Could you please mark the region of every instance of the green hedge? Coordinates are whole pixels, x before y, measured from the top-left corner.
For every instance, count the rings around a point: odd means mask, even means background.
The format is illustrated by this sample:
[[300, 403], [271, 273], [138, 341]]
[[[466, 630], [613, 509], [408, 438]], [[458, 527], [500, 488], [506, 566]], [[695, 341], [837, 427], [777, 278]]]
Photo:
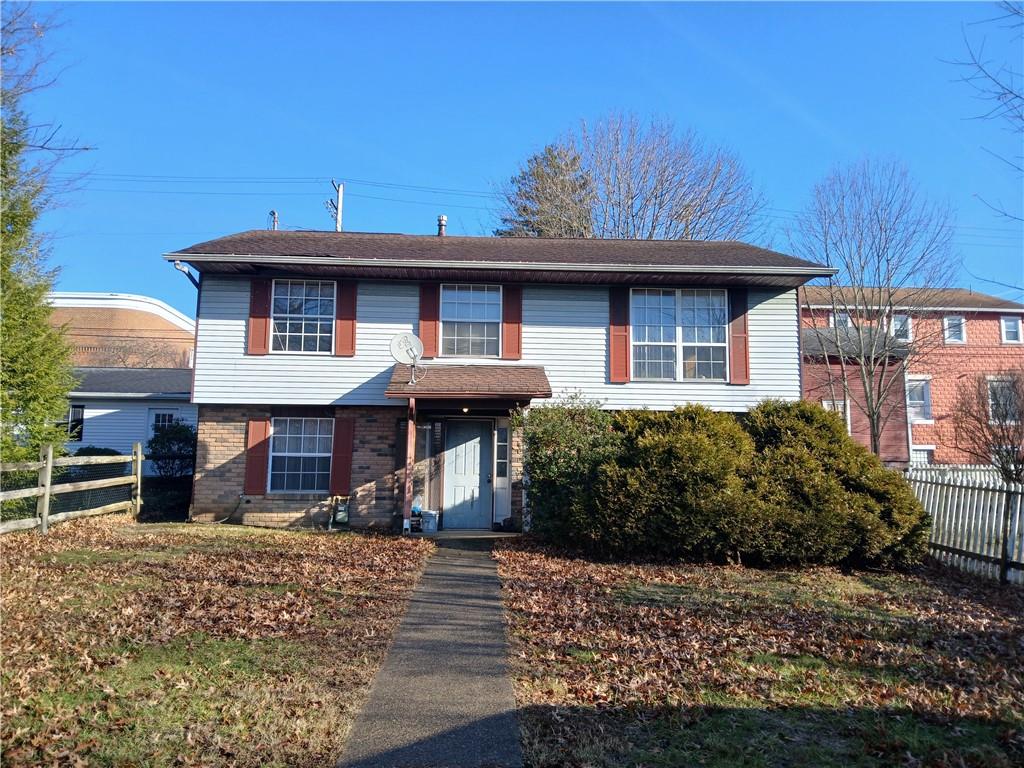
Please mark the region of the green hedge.
[[928, 521], [923, 510], [899, 472], [885, 469], [876, 457], [849, 438], [841, 418], [811, 403], [765, 402], [741, 419], [694, 405], [668, 412], [634, 411], [608, 412], [576, 398], [563, 406], [534, 409], [522, 420], [534, 532], [556, 543], [577, 547], [597, 556], [617, 558], [683, 558], [696, 561], [739, 562], [756, 565], [827, 564], [900, 567], [919, 562], [925, 553]]

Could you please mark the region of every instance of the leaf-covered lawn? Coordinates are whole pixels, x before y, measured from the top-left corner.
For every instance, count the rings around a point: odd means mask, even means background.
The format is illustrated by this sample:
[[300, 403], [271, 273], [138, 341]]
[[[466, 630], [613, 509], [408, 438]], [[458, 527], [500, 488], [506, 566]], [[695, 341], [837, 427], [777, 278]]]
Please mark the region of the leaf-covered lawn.
[[3, 536], [0, 572], [2, 720], [2, 765], [134, 765], [325, 766], [336, 761], [353, 717], [384, 654], [412, 586], [432, 545], [426, 541], [373, 536], [278, 531], [210, 525], [137, 525], [120, 515], [57, 525], [46, 538], [29, 532]]
[[732, 567], [610, 565], [569, 558], [522, 543], [511, 543], [496, 550], [512, 634], [514, 679], [529, 766], [792, 766], [857, 768], [871, 766], [974, 766], [989, 768], [1024, 765], [1024, 591], [998, 588], [936, 570], [913, 575], [841, 572], [824, 568], [799, 571], [761, 571]]

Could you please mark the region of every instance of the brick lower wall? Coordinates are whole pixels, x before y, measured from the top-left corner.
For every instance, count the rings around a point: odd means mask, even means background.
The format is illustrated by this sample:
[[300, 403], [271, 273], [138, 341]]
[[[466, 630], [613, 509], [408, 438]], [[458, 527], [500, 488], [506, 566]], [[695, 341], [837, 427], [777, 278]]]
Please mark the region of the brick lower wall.
[[[203, 522], [226, 518], [235, 523], [277, 527], [324, 526], [329, 514], [329, 496], [325, 494], [310, 495], [276, 494], [244, 496], [246, 428], [249, 419], [271, 417], [271, 408], [267, 406], [236, 406], [200, 405], [199, 410], [197, 461], [191, 509], [192, 518]], [[351, 525], [358, 527], [392, 527], [396, 516], [401, 514], [401, 472], [395, 469], [397, 420], [404, 416], [405, 408], [371, 407], [335, 408], [336, 415], [354, 416], [355, 420], [351, 493], [349, 514]]]

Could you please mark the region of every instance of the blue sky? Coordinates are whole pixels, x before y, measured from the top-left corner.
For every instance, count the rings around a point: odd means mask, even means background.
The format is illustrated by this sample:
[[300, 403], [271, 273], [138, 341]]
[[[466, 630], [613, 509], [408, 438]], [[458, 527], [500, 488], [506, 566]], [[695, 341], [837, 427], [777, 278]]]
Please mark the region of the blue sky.
[[345, 228], [364, 231], [433, 232], [438, 212], [448, 214], [450, 234], [489, 234], [494, 222], [492, 191], [525, 157], [579, 122], [615, 110], [667, 116], [738, 153], [768, 195], [775, 246], [785, 248], [784, 229], [815, 183], [834, 165], [867, 155], [904, 160], [929, 196], [952, 204], [958, 215], [957, 247], [965, 262], [958, 284], [1020, 300], [1023, 295], [977, 279], [1023, 284], [1022, 226], [997, 217], [977, 196], [1022, 212], [1022, 181], [988, 153], [1020, 155], [1020, 140], [997, 123], [969, 119], [984, 110], [947, 61], [963, 55], [962, 33], [987, 38], [990, 53], [1019, 62], [1022, 52], [995, 28], [965, 26], [996, 14], [991, 4], [563, 4], [86, 4], [61, 6], [65, 24], [53, 36], [57, 64], [67, 67], [56, 86], [40, 93], [27, 105], [36, 119], [53, 119], [96, 150], [76, 157], [61, 170], [91, 174], [45, 218], [63, 290], [109, 290], [153, 295], [192, 315], [195, 298], [191, 284], [162, 260], [161, 253], [232, 232], [266, 226], [268, 210], [279, 210], [282, 228], [332, 228], [323, 201], [331, 194], [330, 177], [346, 179]]

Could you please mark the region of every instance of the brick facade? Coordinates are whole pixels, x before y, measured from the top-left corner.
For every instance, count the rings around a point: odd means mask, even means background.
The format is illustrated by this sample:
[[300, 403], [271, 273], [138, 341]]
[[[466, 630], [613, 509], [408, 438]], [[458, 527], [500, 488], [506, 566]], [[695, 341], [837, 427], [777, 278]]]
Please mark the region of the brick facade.
[[72, 347], [72, 359], [75, 366], [116, 367], [190, 367], [195, 335], [152, 312], [116, 307], [76, 307], [60, 306], [53, 309], [50, 320], [55, 326], [65, 326], [68, 340]]
[[[245, 467], [246, 426], [249, 419], [271, 418], [271, 408], [264, 406], [234, 406], [200, 405], [197, 459], [191, 510], [193, 519], [207, 521], [230, 518], [231, 522], [272, 527], [324, 526], [328, 521], [329, 494], [272, 494], [245, 496], [243, 490]], [[349, 513], [351, 526], [360, 527], [392, 528], [396, 516], [401, 516], [402, 471], [396, 469], [396, 441], [398, 420], [404, 416], [406, 409], [399, 407], [347, 407], [333, 409], [336, 415], [353, 416], [356, 420], [352, 466], [352, 488]]]
[[[193, 519], [206, 522], [228, 518], [233, 523], [275, 527], [326, 526], [331, 507], [329, 494], [283, 494], [245, 495], [243, 491], [246, 461], [246, 430], [248, 420], [270, 418], [273, 410], [268, 406], [238, 406], [200, 405], [199, 410], [198, 445], [191, 511]], [[354, 417], [355, 421], [349, 518], [352, 527], [392, 528], [400, 525], [404, 489], [405, 425], [406, 407], [341, 407], [330, 409], [333, 415]], [[430, 459], [423, 459], [420, 452], [426, 439], [433, 439], [432, 432], [417, 441], [417, 460], [413, 463], [414, 494], [424, 494], [427, 508], [440, 508], [442, 455], [435, 451]], [[510, 476], [513, 518], [520, 522], [522, 513], [522, 433], [514, 430], [510, 447]]]

